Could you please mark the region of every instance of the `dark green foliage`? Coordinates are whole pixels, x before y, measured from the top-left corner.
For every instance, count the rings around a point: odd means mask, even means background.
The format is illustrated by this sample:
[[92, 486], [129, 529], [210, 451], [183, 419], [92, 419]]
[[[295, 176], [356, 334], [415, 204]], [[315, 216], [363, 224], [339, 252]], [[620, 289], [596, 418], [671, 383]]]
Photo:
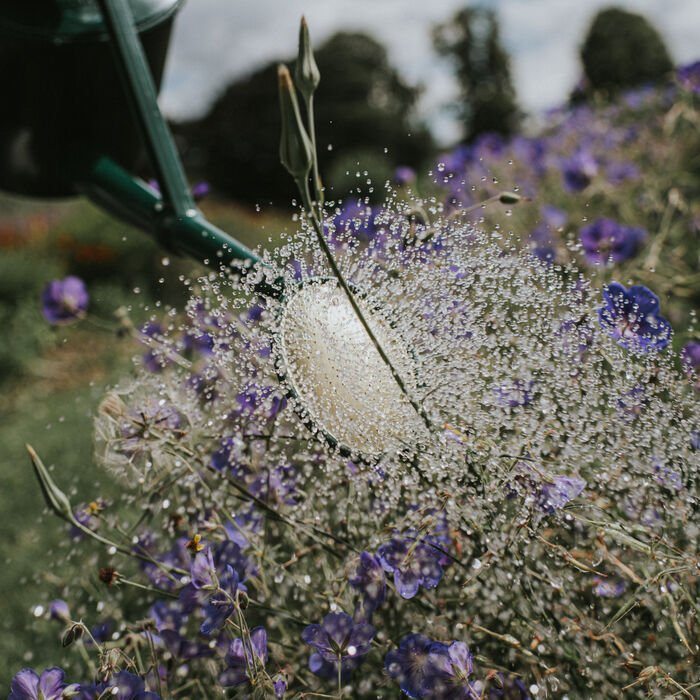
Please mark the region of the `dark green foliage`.
[[601, 11], [595, 16], [581, 49], [581, 58], [589, 89], [613, 93], [619, 90], [661, 80], [671, 71], [673, 66], [671, 58], [662, 38], [654, 27], [643, 16], [613, 7]]
[[[389, 62], [385, 48], [369, 36], [358, 33], [338, 33], [329, 39], [315, 54], [322, 78], [315, 99], [317, 139], [322, 174], [331, 172], [336, 162], [347, 161], [348, 155], [360, 151], [369, 151], [381, 156], [387, 148], [389, 164], [417, 165], [429, 154], [432, 144], [425, 127], [412, 124], [411, 115], [419, 92], [417, 88], [406, 85]], [[280, 121], [277, 88], [276, 64], [270, 64], [229, 86], [200, 121], [175, 126], [185, 143], [189, 171], [195, 169], [219, 191], [239, 201], [287, 203], [295, 194], [294, 183], [279, 162]]]
[[470, 141], [482, 133], [493, 132], [508, 136], [514, 134], [519, 125], [520, 116], [510, 72], [510, 59], [501, 44], [497, 17], [493, 10], [480, 7], [467, 7], [457, 12], [449, 22], [437, 26], [434, 31], [434, 45], [439, 53], [451, 59], [455, 67], [462, 94], [460, 103], [456, 105], [458, 114], [463, 123], [465, 140]]

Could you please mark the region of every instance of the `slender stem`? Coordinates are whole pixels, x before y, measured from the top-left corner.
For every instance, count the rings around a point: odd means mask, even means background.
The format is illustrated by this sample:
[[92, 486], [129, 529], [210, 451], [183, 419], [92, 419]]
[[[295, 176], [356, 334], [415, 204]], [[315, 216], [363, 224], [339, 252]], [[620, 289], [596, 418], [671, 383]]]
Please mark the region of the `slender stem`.
[[324, 197], [322, 189], [322, 183], [320, 178], [316, 142], [315, 122], [314, 107], [314, 98], [312, 93], [308, 98], [306, 102], [309, 133], [312, 145], [312, 175], [316, 202], [319, 211], [319, 215], [321, 215], [324, 201]]
[[404, 382], [376, 337], [337, 264], [331, 251], [323, 235], [322, 226], [314, 210], [309, 190], [308, 181], [297, 179], [297, 184], [304, 200], [304, 206], [310, 214], [312, 223], [317, 237], [318, 243], [326, 258], [333, 274], [350, 303], [353, 310], [375, 348], [383, 361], [389, 369], [395, 381], [400, 389], [423, 422], [429, 433], [435, 433], [435, 428], [423, 408], [409, 393]]

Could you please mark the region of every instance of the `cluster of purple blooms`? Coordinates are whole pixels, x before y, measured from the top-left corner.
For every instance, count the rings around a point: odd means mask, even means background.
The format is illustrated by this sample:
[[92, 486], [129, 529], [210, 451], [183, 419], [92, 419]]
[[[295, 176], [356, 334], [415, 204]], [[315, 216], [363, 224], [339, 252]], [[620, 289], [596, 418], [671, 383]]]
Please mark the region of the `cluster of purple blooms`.
[[14, 677], [11, 684], [11, 690], [8, 700], [67, 700], [71, 698], [78, 700], [96, 700], [107, 697], [117, 700], [160, 700], [160, 696], [154, 692], [146, 691], [143, 679], [127, 671], [120, 671], [105, 681], [94, 684], [66, 684], [65, 679], [65, 672], [56, 666], [45, 670], [39, 676], [34, 670], [27, 668], [20, 670]]
[[86, 313], [89, 302], [89, 295], [84, 282], [76, 276], [68, 276], [61, 280], [54, 280], [48, 283], [42, 293], [42, 312], [46, 320], [53, 325], [66, 325], [81, 319]]
[[609, 218], [600, 218], [580, 230], [580, 238], [586, 259], [590, 262], [597, 264], [620, 263], [633, 258], [638, 252], [646, 237], [646, 233], [643, 228], [625, 226]]
[[432, 640], [422, 634], [412, 634], [401, 638], [398, 649], [390, 651], [385, 658], [385, 670], [390, 677], [399, 683], [401, 689], [409, 698], [429, 700], [475, 700], [503, 698], [514, 700], [530, 700], [530, 696], [524, 684], [519, 678], [503, 674], [499, 674], [489, 682], [488, 687], [484, 688], [484, 683], [471, 677], [473, 673], [473, 657], [467, 645], [456, 640], [448, 644]]
[[659, 299], [650, 289], [640, 285], [632, 286], [628, 289], [618, 282], [612, 282], [603, 291], [604, 306], [598, 309], [599, 324], [620, 346], [629, 350], [645, 353], [663, 350], [669, 344], [671, 336], [671, 325], [660, 313]]

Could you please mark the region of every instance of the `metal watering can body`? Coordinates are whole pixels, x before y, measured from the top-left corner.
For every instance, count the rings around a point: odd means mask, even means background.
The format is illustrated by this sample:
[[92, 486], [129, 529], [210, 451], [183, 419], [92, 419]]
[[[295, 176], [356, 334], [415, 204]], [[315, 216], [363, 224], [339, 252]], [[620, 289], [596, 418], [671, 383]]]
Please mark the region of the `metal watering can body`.
[[[163, 69], [174, 15], [185, 0], [31, 0], [3, 0], [0, 9], [0, 82], [5, 100], [0, 109], [0, 189], [35, 197], [83, 195], [116, 217], [152, 235], [171, 252], [185, 254], [215, 266], [227, 265], [244, 273], [261, 258], [238, 241], [209, 222], [195, 205], [172, 137], [157, 104], [157, 92]], [[159, 181], [160, 192], [131, 174], [143, 145]]]
[[[4, 99], [0, 114], [0, 188], [20, 194], [41, 197], [77, 195], [76, 173], [83, 163], [96, 155], [106, 156], [129, 171], [133, 168], [144, 146], [142, 133], [133, 116], [133, 109], [120, 77], [109, 35], [96, 0], [4, 0], [0, 9], [0, 89]], [[183, 0], [128, 0], [132, 15], [155, 86], [160, 86], [174, 16]]]

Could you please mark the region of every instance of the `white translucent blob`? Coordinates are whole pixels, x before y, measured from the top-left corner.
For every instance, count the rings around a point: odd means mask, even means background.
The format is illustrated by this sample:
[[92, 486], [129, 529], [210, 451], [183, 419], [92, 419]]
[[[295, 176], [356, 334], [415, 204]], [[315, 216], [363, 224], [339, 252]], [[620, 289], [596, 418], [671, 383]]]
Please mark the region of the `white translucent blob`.
[[[333, 280], [308, 283], [295, 291], [287, 303], [281, 319], [278, 346], [281, 369], [311, 422], [343, 447], [364, 457], [374, 457], [415, 443], [425, 431], [421, 418], [399, 386], [392, 372], [375, 347], [344, 292]], [[358, 298], [358, 303], [376, 338], [393, 365], [409, 393], [415, 395], [415, 367], [409, 350], [387, 322], [374, 313]]]

